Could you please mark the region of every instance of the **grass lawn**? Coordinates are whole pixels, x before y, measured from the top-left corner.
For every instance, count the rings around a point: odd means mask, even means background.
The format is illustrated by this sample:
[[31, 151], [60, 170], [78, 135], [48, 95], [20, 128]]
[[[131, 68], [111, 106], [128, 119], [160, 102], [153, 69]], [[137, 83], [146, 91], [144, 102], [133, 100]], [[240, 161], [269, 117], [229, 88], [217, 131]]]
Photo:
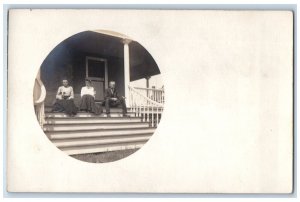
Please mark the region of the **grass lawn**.
[[118, 151], [102, 152], [100, 153], [84, 154], [72, 155], [70, 156], [73, 157], [79, 160], [80, 160], [93, 163], [103, 163], [110, 162], [125, 158], [126, 157], [132, 154], [138, 150], [139, 149], [130, 149], [126, 150]]

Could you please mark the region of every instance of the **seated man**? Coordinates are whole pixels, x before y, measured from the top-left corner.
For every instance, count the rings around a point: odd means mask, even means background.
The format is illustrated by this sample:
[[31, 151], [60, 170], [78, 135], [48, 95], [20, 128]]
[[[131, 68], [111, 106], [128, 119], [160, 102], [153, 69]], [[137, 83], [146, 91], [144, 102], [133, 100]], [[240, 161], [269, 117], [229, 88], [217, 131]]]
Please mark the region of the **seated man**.
[[120, 105], [122, 106], [122, 110], [123, 116], [126, 116], [127, 118], [127, 109], [125, 101], [125, 97], [121, 96], [121, 97], [119, 96], [117, 91], [115, 87], [115, 83], [114, 81], [110, 81], [109, 84], [109, 88], [106, 89], [105, 94], [105, 103], [106, 113], [109, 118], [110, 114], [110, 106], [111, 106], [115, 107]]

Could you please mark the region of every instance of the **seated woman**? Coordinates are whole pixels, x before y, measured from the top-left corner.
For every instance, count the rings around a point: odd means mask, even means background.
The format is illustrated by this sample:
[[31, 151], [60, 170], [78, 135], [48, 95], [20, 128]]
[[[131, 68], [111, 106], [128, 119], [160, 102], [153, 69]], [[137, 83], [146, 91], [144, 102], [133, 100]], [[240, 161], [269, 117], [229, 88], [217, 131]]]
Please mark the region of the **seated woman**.
[[83, 111], [89, 112], [98, 115], [102, 113], [102, 109], [100, 106], [96, 105], [95, 100], [96, 91], [94, 89], [91, 85], [91, 80], [87, 79], [85, 80], [86, 86], [82, 87], [81, 92], [81, 99], [80, 110]]
[[56, 96], [56, 101], [53, 107], [52, 112], [65, 112], [67, 115], [72, 116], [76, 115], [78, 110], [78, 109], [75, 105], [73, 100], [74, 98], [74, 94], [72, 86], [69, 86], [67, 78], [66, 80], [65, 78], [62, 82], [63, 85], [59, 87]]

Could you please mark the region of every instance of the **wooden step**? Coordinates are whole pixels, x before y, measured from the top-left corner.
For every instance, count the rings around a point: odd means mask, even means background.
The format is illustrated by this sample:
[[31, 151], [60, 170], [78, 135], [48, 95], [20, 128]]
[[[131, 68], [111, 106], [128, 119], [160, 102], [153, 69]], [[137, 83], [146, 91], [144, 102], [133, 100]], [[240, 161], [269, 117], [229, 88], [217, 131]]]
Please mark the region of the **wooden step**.
[[127, 129], [123, 129], [115, 130], [117, 129], [105, 130], [101, 130], [73, 131], [60, 131], [46, 132], [46, 135], [52, 140], [60, 139], [77, 138], [81, 138], [100, 137], [107, 137], [120, 136], [135, 135], [152, 134], [154, 133], [156, 128], [151, 128], [147, 127], [147, 128]]
[[45, 124], [87, 124], [106, 123], [137, 123], [141, 122], [141, 118], [135, 117], [92, 117], [50, 117], [45, 120]]
[[60, 148], [65, 147], [83, 146], [100, 145], [114, 144], [125, 143], [127, 144], [128, 143], [145, 141], [149, 140], [152, 134], [149, 134], [140, 136], [142, 135], [136, 136], [138, 135], [128, 136], [124, 136], [118, 137], [120, 136], [114, 137], [101, 137], [95, 138], [73, 139], [57, 140], [53, 140], [52, 143], [56, 145], [56, 146]]
[[[122, 113], [122, 108], [119, 108], [114, 107], [110, 108], [110, 110], [111, 114], [113, 112], [117, 112]], [[45, 112], [52, 112], [50, 111], [54, 108], [51, 106], [45, 106]], [[105, 107], [101, 108], [103, 109], [103, 113], [107, 112], [106, 111]], [[131, 108], [127, 108], [127, 111], [130, 112], [131, 110]]]
[[[151, 114], [153, 110], [153, 113], [157, 113], [161, 114], [163, 112], [163, 108], [161, 107], [155, 107], [147, 108], [146, 106], [142, 106], [139, 108], [143, 113], [144, 111], [148, 112], [148, 110]], [[120, 108], [111, 108], [110, 111], [112, 113], [122, 113], [122, 109]], [[45, 107], [45, 112], [47, 113], [51, 113], [52, 107]], [[134, 112], [135, 111], [131, 108], [127, 108], [127, 112], [130, 113]], [[106, 114], [106, 110], [107, 109], [103, 108], [103, 114]], [[86, 113], [83, 111], [78, 111], [78, 113]]]
[[135, 149], [140, 148], [148, 141], [140, 141], [142, 142], [126, 143], [119, 143], [115, 144], [99, 145], [84, 146], [70, 147], [62, 148], [60, 149], [69, 155], [81, 154], [92, 153], [104, 152], [113, 151], [123, 150], [130, 149]]
[[[45, 118], [73, 118], [68, 115], [64, 113], [58, 112], [46, 112], [45, 114]], [[73, 117], [97, 117], [108, 118], [105, 113], [99, 114], [101, 115], [97, 115], [90, 113], [83, 112], [79, 112]], [[123, 116], [122, 113], [114, 112], [110, 113], [111, 117], [121, 117]], [[126, 114], [131, 117], [135, 117], [134, 113], [129, 112], [129, 113]]]
[[149, 123], [142, 122], [136, 123], [132, 123], [128, 122], [130, 123], [107, 123], [79, 124], [58, 124], [54, 125], [50, 124], [45, 124], [43, 127], [44, 131], [67, 131], [86, 130], [94, 130], [99, 129], [103, 130], [110, 129], [121, 129], [132, 128], [130, 129], [138, 128], [142, 128], [149, 127]]

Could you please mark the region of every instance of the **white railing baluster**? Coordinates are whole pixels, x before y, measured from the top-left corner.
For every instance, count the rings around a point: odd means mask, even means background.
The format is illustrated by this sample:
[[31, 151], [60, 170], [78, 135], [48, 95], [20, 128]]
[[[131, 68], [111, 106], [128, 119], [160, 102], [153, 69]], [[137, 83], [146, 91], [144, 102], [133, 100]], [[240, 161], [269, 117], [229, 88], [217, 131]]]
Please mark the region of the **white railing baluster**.
[[129, 87], [129, 100], [131, 113], [133, 110], [133, 106], [132, 97], [131, 90]]
[[145, 111], [147, 115], [146, 118], [148, 119], [145, 121], [149, 122], [149, 107], [147, 106], [149, 106], [147, 101], [146, 100]]
[[159, 112], [160, 114], [159, 109], [157, 109], [157, 111], [156, 118], [157, 116], [156, 122], [156, 126], [158, 124], [159, 116]]
[[161, 94], [159, 94], [158, 101], [160, 104], [161, 102]]
[[150, 114], [150, 107], [148, 106], [148, 102], [146, 106], [147, 106], [147, 112], [146, 110], [147, 114], [147, 121], [149, 124], [150, 125], [151, 125], [150, 118], [149, 114], [150, 116], [149, 112]]
[[140, 103], [138, 103], [139, 107], [139, 117], [143, 116], [142, 115], [141, 111], [142, 109], [142, 105], [141, 107]]
[[148, 98], [149, 99], [159, 103], [164, 103], [164, 99], [162, 99], [163, 97], [164, 91], [163, 87], [162, 89], [150, 88], [148, 88], [134, 87], [135, 91], [139, 93], [143, 96]]
[[[143, 104], [143, 110], [144, 118], [144, 122], [147, 122], [147, 120], [146, 107], [145, 106], [147, 105]], [[144, 100], [143, 98], [142, 100]]]
[[154, 116], [152, 115], [154, 115], [153, 111], [154, 113], [153, 105], [152, 107], [151, 113], [151, 117], [152, 121], [151, 119], [152, 123], [152, 127], [154, 127]]
[[146, 106], [148, 105], [144, 105], [144, 112], [145, 118], [145, 122], [148, 122], [148, 116], [147, 111], [147, 107]]
[[[149, 127], [157, 127], [158, 124], [160, 120], [159, 115], [163, 110], [163, 93], [164, 93], [162, 89], [150, 89], [134, 88], [130, 86], [128, 86], [130, 95], [129, 94], [130, 100], [130, 106], [135, 115], [135, 116], [140, 117], [143, 122], [147, 122], [149, 123]], [[145, 90], [148, 90], [148, 97], [147, 95], [147, 91]], [[156, 114], [155, 112], [154, 110], [156, 110]]]

